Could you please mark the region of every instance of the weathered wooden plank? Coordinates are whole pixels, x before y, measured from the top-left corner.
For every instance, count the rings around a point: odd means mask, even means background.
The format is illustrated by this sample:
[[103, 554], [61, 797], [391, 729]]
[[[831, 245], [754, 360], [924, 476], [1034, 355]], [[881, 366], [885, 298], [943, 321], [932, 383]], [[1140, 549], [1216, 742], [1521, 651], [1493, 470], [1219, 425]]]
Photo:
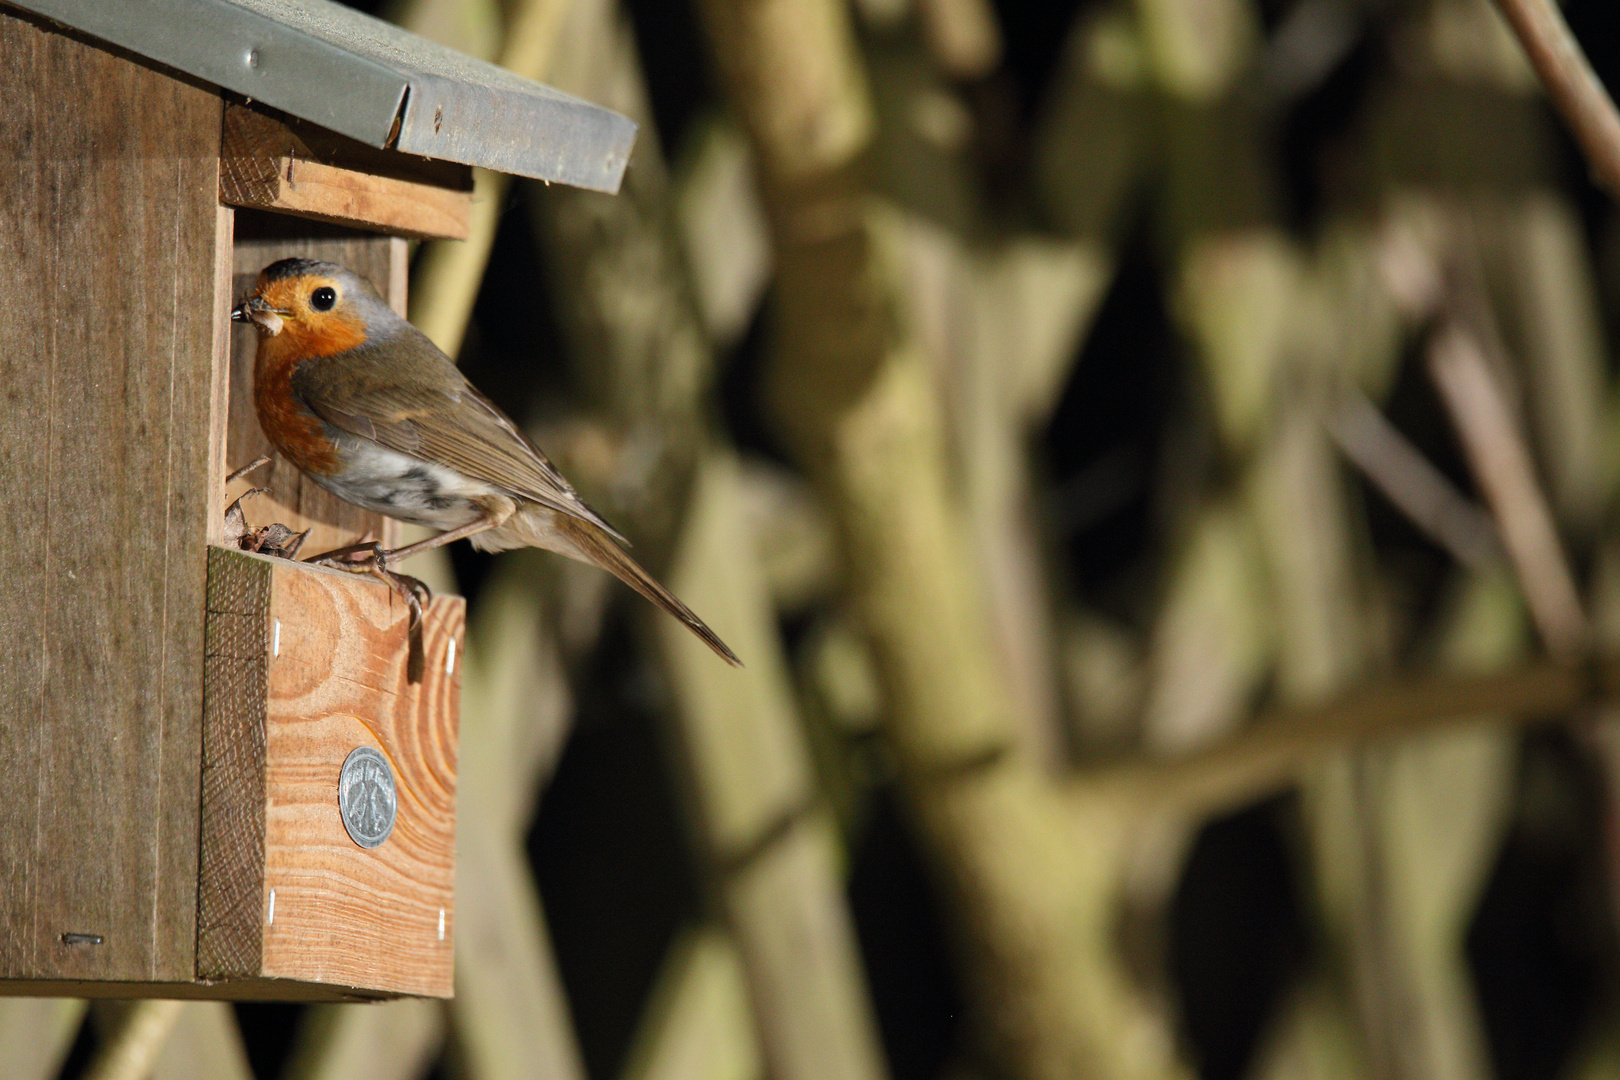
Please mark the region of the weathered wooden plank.
[[[243, 506], [250, 526], [281, 522], [296, 530], [312, 528], [303, 550], [306, 555], [332, 549], [369, 535], [391, 546], [397, 526], [390, 520], [352, 506], [314, 484], [276, 452], [259, 427], [253, 401], [253, 374], [257, 335], [252, 328], [237, 323], [231, 337], [225, 474], [267, 453], [273, 462], [227, 488], [227, 501], [256, 486], [269, 489]], [[243, 210], [235, 213], [233, 302], [249, 293], [259, 272], [270, 263], [289, 257], [321, 259], [343, 265], [371, 281], [398, 311], [404, 312], [406, 263], [401, 257], [406, 241], [259, 211]]]
[[377, 150], [284, 115], [274, 115], [231, 103], [225, 108], [219, 199], [228, 205], [278, 211], [316, 220], [424, 238], [466, 239], [472, 203], [470, 168]]
[[[207, 700], [205, 712], [201, 888], [199, 892], [198, 976], [209, 980], [286, 979], [449, 997], [452, 975], [455, 789], [463, 602], [455, 597], [437, 597], [424, 614], [425, 679], [418, 686], [406, 683], [406, 609], [389, 588], [361, 577], [215, 548], [210, 553]], [[398, 809], [392, 835], [379, 847], [364, 850], [348, 838], [337, 808], [337, 780], [346, 755], [361, 745], [379, 749], [393, 769]]]
[[210, 550], [207, 606], [199, 894], [198, 973], [256, 973], [262, 964], [262, 941], [247, 928], [258, 925], [265, 850], [265, 703], [268, 697], [270, 567], [263, 561], [230, 558], [225, 548]]
[[[210, 494], [223, 495], [225, 478], [233, 469], [226, 462], [232, 364], [231, 357], [234, 324], [222, 309], [216, 312], [211, 347], [211, 363], [207, 474]], [[234, 209], [220, 205], [216, 210], [214, 269], [214, 292], [217, 308], [228, 309], [234, 301], [233, 287]], [[225, 544], [224, 515], [221, 510], [208, 514], [208, 544]], [[218, 505], [221, 509], [226, 504], [222, 498]]]
[[[220, 100], [210, 92], [0, 9], [0, 84], [8, 99], [0, 124], [8, 161], [0, 176], [0, 377], [7, 403], [0, 425], [0, 470], [8, 489], [0, 509], [0, 569], [8, 582], [0, 619], [0, 754], [8, 796], [0, 837], [0, 979], [181, 979], [194, 972], [197, 810], [205, 543], [212, 502], [207, 473], [211, 346], [216, 315], [223, 315], [214, 287]], [[64, 943], [65, 932], [98, 935], [82, 944]], [[162, 117], [162, 123], [131, 123], [131, 117]]]

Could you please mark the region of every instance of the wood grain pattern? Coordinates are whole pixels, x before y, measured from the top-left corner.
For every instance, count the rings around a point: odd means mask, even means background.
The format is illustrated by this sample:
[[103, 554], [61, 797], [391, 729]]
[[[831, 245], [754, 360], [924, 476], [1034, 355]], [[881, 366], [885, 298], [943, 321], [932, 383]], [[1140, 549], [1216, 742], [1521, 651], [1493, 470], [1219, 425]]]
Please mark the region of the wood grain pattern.
[[[386, 586], [360, 577], [217, 548], [210, 552], [206, 725], [204, 738], [203, 887], [199, 895], [198, 976], [212, 980], [286, 979], [390, 993], [449, 996], [452, 987], [455, 793], [463, 602], [457, 597], [436, 597], [425, 617], [426, 679], [416, 687], [405, 683], [405, 608]], [[377, 849], [363, 850], [348, 837], [337, 810], [337, 782], [343, 759], [358, 745], [378, 748], [394, 768], [399, 813], [391, 836]]]
[[[0, 144], [7, 148], [0, 186], [0, 470], [8, 488], [0, 506], [0, 570], [6, 582], [0, 613], [0, 759], [6, 795], [0, 818], [0, 980], [176, 980], [193, 978], [206, 535], [217, 493], [210, 489], [207, 452], [212, 337], [221, 101], [208, 91], [61, 33], [0, 7]], [[64, 944], [64, 932], [98, 933], [101, 944]]]
[[258, 920], [265, 848], [265, 703], [267, 699], [271, 570], [267, 560], [234, 559], [226, 548], [210, 548], [207, 597], [198, 934], [198, 974], [256, 972], [262, 960], [259, 940], [240, 930]]
[[[208, 472], [210, 493], [222, 492], [224, 479], [232, 469], [227, 464], [228, 423], [230, 411], [231, 356], [234, 324], [229, 315], [233, 297], [234, 210], [227, 205], [216, 208], [214, 307], [209, 399]], [[211, 544], [225, 543], [223, 505], [221, 501], [219, 512], [209, 514], [207, 541]]]
[[232, 103], [225, 108], [219, 200], [227, 205], [275, 210], [317, 220], [423, 238], [466, 239], [471, 213], [471, 170], [465, 167], [372, 148], [294, 118]]
[[[264, 454], [272, 455], [272, 464], [229, 486], [224, 505], [253, 486], [270, 489], [244, 505], [247, 521], [253, 527], [280, 521], [295, 530], [312, 529], [303, 551], [306, 555], [332, 549], [369, 536], [393, 547], [397, 542], [398, 524], [379, 515], [356, 508], [314, 484], [277, 453], [259, 427], [253, 401], [253, 367], [258, 335], [250, 326], [231, 324], [229, 392], [224, 475]], [[260, 270], [283, 257], [317, 258], [344, 265], [372, 282], [397, 310], [404, 311], [406, 261], [401, 257], [406, 241], [259, 211], [236, 211], [232, 304], [249, 293]]]

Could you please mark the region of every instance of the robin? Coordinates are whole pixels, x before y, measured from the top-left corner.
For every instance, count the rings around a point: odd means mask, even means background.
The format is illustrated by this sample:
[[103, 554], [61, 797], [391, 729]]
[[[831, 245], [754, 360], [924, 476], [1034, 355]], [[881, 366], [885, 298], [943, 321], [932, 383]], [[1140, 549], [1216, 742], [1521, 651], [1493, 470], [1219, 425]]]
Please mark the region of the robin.
[[482, 551], [538, 546], [605, 569], [686, 625], [726, 662], [740, 667], [739, 659], [709, 627], [623, 550], [625, 539], [578, 496], [572, 486], [512, 420], [469, 383], [452, 361], [416, 328], [391, 309], [364, 279], [336, 264], [297, 258], [274, 262], [260, 273], [253, 293], [232, 311], [232, 320], [254, 323], [260, 335], [255, 364], [255, 406], [263, 431], [284, 456], [318, 484], [352, 504], [401, 520], [441, 531], [436, 536], [389, 552], [364, 544], [378, 568], [464, 537]]

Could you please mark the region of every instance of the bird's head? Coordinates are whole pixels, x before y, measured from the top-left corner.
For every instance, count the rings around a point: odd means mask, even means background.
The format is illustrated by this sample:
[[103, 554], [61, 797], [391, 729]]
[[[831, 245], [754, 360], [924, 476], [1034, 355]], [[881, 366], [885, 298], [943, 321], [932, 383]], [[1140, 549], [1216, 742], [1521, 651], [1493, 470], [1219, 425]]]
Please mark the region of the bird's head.
[[268, 265], [259, 275], [253, 292], [231, 312], [233, 321], [253, 323], [263, 337], [285, 339], [281, 342], [307, 358], [345, 352], [387, 331], [398, 318], [363, 278], [336, 264], [313, 260], [290, 258]]

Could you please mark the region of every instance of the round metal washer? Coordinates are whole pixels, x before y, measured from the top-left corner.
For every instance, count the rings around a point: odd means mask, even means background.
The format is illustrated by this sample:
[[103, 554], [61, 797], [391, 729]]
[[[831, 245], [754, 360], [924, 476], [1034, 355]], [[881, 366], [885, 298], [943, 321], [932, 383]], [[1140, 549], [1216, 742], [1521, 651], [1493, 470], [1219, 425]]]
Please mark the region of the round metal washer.
[[397, 803], [395, 783], [391, 768], [381, 753], [370, 747], [357, 747], [345, 758], [340, 774], [338, 796], [340, 812], [346, 831], [357, 845], [369, 849], [379, 847], [390, 835], [396, 819]]

